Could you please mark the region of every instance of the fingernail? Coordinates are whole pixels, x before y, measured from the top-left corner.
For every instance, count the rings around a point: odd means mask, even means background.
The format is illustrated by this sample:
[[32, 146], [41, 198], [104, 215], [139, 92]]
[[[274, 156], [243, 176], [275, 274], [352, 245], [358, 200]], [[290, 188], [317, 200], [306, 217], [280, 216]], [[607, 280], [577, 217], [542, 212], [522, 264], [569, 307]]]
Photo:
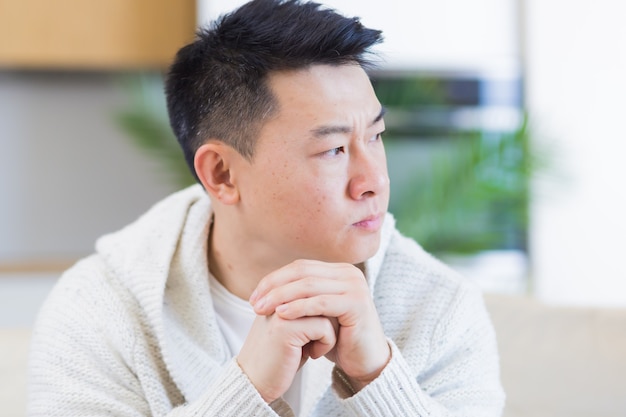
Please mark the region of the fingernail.
[[267, 302], [266, 298], [261, 298], [259, 301], [253, 304], [255, 310], [262, 310], [265, 306]]
[[258, 296], [258, 290], [255, 289], [251, 295], [249, 299], [249, 302], [252, 304], [254, 304]]

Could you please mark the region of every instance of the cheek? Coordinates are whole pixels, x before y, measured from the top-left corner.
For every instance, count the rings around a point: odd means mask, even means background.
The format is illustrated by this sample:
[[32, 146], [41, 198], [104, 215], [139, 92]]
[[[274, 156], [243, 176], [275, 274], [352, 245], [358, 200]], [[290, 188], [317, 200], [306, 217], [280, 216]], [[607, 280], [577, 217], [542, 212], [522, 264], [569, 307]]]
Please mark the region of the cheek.
[[328, 175], [313, 169], [307, 169], [304, 163], [292, 164], [288, 161], [281, 160], [266, 164], [264, 168], [256, 172], [257, 178], [253, 178], [257, 204], [257, 207], [264, 207], [264, 216], [270, 219], [286, 233], [291, 227], [297, 234], [305, 233], [309, 234], [311, 229], [321, 226], [320, 221], [327, 223], [337, 216], [332, 214], [337, 208], [339, 198], [343, 195], [336, 176], [332, 176], [332, 180], [327, 180]]
[[298, 218], [302, 222], [306, 222], [310, 223], [319, 216], [323, 214], [326, 209], [327, 196], [319, 187], [310, 185], [305, 183], [297, 183], [292, 187], [290, 192], [286, 194], [283, 203], [287, 211], [293, 213], [293, 218]]
[[332, 225], [342, 218], [341, 207], [341, 203], [335, 189], [318, 183], [314, 185], [304, 186], [300, 189], [299, 209], [301, 214], [299, 216], [301, 227], [307, 230], [308, 234], [321, 235], [327, 234], [331, 230], [337, 229]]
[[252, 179], [255, 181], [255, 192], [259, 195], [256, 197], [262, 201], [267, 200], [272, 205], [278, 206], [282, 204], [288, 205], [289, 200], [293, 199], [293, 193], [298, 190], [297, 183], [297, 170], [295, 170], [286, 163], [279, 161], [275, 164], [268, 164], [265, 169], [260, 170], [253, 174], [256, 178]]
[[313, 230], [320, 228], [322, 224], [328, 222], [331, 216], [333, 206], [330, 191], [314, 181], [294, 181], [289, 187], [290, 191], [284, 194], [284, 198], [280, 203], [289, 220], [296, 225], [300, 232], [309, 234]]

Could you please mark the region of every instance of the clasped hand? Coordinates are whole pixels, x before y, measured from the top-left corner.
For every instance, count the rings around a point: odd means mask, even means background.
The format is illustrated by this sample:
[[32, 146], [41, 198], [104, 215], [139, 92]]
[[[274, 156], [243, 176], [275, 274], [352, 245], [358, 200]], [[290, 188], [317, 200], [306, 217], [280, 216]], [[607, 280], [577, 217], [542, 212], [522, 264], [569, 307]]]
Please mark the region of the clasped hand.
[[269, 274], [261, 280], [250, 299], [257, 316], [237, 359], [240, 366], [268, 404], [283, 395], [290, 386], [297, 371], [310, 358], [316, 359], [324, 355], [336, 364], [348, 378], [353, 388], [358, 391], [378, 376], [389, 360], [391, 354], [365, 279], [361, 270], [350, 264], [327, 263], [318, 261], [298, 260]]

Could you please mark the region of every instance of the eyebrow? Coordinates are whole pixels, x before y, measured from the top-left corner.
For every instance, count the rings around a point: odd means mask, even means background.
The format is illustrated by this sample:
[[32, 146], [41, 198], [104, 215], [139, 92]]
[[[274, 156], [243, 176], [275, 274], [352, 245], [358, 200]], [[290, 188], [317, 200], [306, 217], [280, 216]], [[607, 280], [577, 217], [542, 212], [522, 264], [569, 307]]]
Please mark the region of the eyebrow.
[[[348, 126], [334, 125], [336, 126], [331, 125], [327, 126], [322, 126], [312, 129], [313, 137], [318, 138], [334, 134], [347, 134], [352, 132], [352, 127]], [[382, 107], [379, 113], [373, 120], [369, 127], [370, 127], [382, 120], [387, 111], [386, 107]]]

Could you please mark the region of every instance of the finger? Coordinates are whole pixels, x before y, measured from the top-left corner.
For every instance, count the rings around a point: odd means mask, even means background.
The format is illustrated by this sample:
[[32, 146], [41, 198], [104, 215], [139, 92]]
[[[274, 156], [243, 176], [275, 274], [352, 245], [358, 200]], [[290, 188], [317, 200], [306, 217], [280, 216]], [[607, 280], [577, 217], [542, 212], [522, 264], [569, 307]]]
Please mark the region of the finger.
[[313, 340], [307, 345], [308, 349], [308, 354], [311, 358], [316, 359], [325, 355], [331, 351], [335, 346], [337, 339], [337, 335], [334, 326], [329, 319], [323, 318], [324, 323], [320, 325], [324, 327], [324, 334], [325, 336], [317, 340]]
[[274, 288], [282, 286], [290, 282], [298, 280], [303, 278], [312, 276], [323, 277], [329, 277], [334, 275], [338, 270], [353, 265], [345, 264], [328, 263], [312, 260], [297, 260], [267, 275], [261, 280], [252, 294], [249, 301], [254, 304]]
[[288, 321], [292, 326], [302, 333], [306, 342], [300, 345], [302, 347], [310, 342], [314, 342], [309, 349], [309, 353], [313, 356], [320, 349], [328, 351], [333, 348], [337, 340], [334, 326], [328, 318], [316, 316], [318, 317], [306, 317], [296, 321]]
[[280, 305], [276, 307], [276, 314], [282, 318], [288, 320], [292, 320], [304, 317], [324, 316], [325, 317], [342, 318], [339, 323], [343, 326], [350, 325], [344, 317], [354, 311], [354, 315], [364, 310], [362, 303], [353, 302], [341, 294], [325, 294], [318, 296], [296, 300]]
[[325, 294], [341, 295], [351, 291], [354, 284], [350, 281], [344, 278], [340, 277], [332, 279], [316, 276], [311, 276], [302, 278], [298, 280], [290, 282], [282, 286], [273, 289], [257, 301], [253, 306], [256, 313], [262, 315], [272, 314], [278, 306], [300, 299], [304, 299], [314, 297]]
[[355, 292], [361, 296], [369, 296], [369, 290], [364, 276], [361, 270], [350, 264], [334, 264], [315, 261], [297, 261], [272, 274], [260, 284], [254, 297], [250, 297], [256, 313], [262, 315], [273, 314], [277, 306], [297, 299], [312, 297], [323, 294], [345, 294], [349, 292]]
[[238, 355], [238, 364], [265, 400], [270, 402], [279, 397], [286, 391], [291, 384], [295, 374], [309, 356], [331, 351], [335, 345], [337, 338], [333, 325], [328, 319], [321, 317], [307, 317], [296, 320], [285, 320], [275, 316], [258, 316], [255, 320], [251, 329]]

